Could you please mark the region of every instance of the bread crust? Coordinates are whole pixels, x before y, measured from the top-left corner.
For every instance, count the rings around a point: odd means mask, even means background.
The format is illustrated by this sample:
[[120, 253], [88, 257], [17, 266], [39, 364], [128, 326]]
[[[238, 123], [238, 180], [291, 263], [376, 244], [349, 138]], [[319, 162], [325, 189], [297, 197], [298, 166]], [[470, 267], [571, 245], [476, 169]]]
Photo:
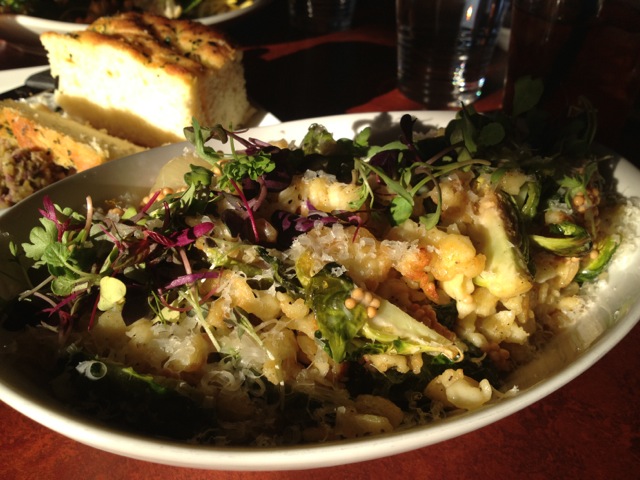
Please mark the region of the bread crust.
[[137, 14], [130, 12], [114, 17], [102, 17], [89, 26], [89, 30], [121, 42], [119, 46], [133, 55], [142, 55], [145, 60], [150, 60], [150, 67], [177, 68], [178, 72], [186, 71], [194, 75], [200, 74], [205, 69], [219, 69], [228, 62], [234, 62], [241, 59], [242, 51], [234, 49], [221, 33], [203, 24], [187, 20], [171, 20], [164, 17], [148, 14]]

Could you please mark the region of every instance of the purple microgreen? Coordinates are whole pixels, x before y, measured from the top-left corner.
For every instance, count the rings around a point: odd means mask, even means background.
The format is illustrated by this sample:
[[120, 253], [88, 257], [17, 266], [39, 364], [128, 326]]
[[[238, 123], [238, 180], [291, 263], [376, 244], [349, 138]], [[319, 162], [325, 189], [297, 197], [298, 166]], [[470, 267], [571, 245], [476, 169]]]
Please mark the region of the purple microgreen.
[[374, 167], [378, 167], [390, 177], [396, 177], [400, 166], [399, 163], [399, 150], [382, 150], [373, 155], [370, 159], [368, 163]]
[[359, 228], [362, 223], [361, 219], [355, 212], [334, 212], [331, 214], [317, 210], [311, 209], [309, 213], [305, 216], [280, 210], [273, 212], [271, 219], [272, 223], [279, 232], [278, 239], [278, 246], [284, 248], [288, 248], [296, 237], [304, 233], [311, 231], [316, 225], [331, 226], [337, 223], [348, 225], [353, 225]]
[[260, 207], [266, 198], [268, 192], [266, 186], [265, 182], [263, 178], [259, 178], [253, 183], [258, 185], [257, 194], [251, 198], [248, 202], [250, 206], [253, 211], [257, 211]]
[[255, 219], [253, 212], [242, 190], [234, 180], [230, 179], [231, 184], [236, 191], [242, 202], [249, 218], [250, 223], [254, 237], [255, 242], [259, 242], [259, 236]]
[[131, 220], [133, 223], [137, 223], [145, 216], [148, 211], [153, 205], [162, 191], [158, 190], [152, 194], [150, 198], [135, 216], [132, 217]]
[[168, 301], [162, 296], [161, 295], [157, 297], [160, 304], [161, 305], [166, 308], [170, 310], [183, 313], [188, 312], [192, 310], [192, 306], [180, 307], [178, 307], [174, 305]]
[[54, 222], [58, 222], [58, 219], [55, 207], [51, 199], [48, 195], [45, 195], [43, 199], [43, 209], [39, 209], [40, 214], [44, 217]]
[[191, 228], [185, 229], [178, 234], [176, 238], [176, 246], [182, 247], [194, 242], [197, 239], [209, 233], [213, 230], [214, 226], [213, 222], [203, 222], [198, 224]]
[[191, 244], [200, 237], [210, 232], [214, 227], [213, 222], [203, 222], [193, 227], [187, 228], [167, 236], [152, 230], [145, 230], [144, 235], [153, 241], [167, 248], [182, 247]]
[[158, 232], [151, 230], [146, 230], [143, 234], [152, 241], [165, 247], [170, 248], [176, 245], [176, 242], [171, 238]]
[[292, 173], [282, 168], [276, 168], [275, 170], [264, 175], [264, 182], [265, 186], [269, 192], [279, 192], [285, 189], [291, 184], [292, 177]]
[[249, 139], [252, 145], [247, 146], [247, 150], [246, 153], [250, 155], [257, 151], [261, 151], [266, 150], [272, 152], [276, 152], [282, 149], [273, 145], [267, 142], [251, 137]]
[[40, 214], [45, 218], [51, 221], [55, 224], [58, 233], [57, 236], [58, 236], [57, 240], [61, 242], [63, 235], [68, 229], [70, 225], [70, 220], [68, 217], [62, 224], [60, 221], [57, 214], [57, 211], [54, 204], [49, 196], [45, 195], [43, 199], [43, 209], [39, 209]]
[[207, 272], [190, 273], [180, 276], [176, 278], [170, 282], [160, 289], [159, 288], [159, 293], [164, 293], [169, 290], [180, 287], [180, 286], [189, 285], [201, 280], [212, 278], [219, 278], [219, 272], [215, 271], [205, 271]]
[[200, 297], [200, 304], [204, 304], [208, 299], [212, 297], [218, 293], [218, 286], [214, 285], [213, 285], [208, 292]]
[[100, 230], [101, 230], [108, 239], [116, 246], [119, 251], [122, 251], [125, 247], [125, 245], [103, 225], [99, 225]]
[[73, 322], [73, 316], [70, 312], [65, 310], [65, 308], [79, 297], [79, 293], [73, 293], [56, 304], [52, 305], [52, 307], [43, 309], [42, 312], [48, 314], [50, 318], [57, 314], [58, 322], [58, 330], [62, 340], [64, 339], [72, 326]]
[[90, 330], [93, 328], [95, 321], [97, 311], [100, 298], [100, 295], [98, 294], [95, 299], [92, 308], [91, 312], [87, 329]]

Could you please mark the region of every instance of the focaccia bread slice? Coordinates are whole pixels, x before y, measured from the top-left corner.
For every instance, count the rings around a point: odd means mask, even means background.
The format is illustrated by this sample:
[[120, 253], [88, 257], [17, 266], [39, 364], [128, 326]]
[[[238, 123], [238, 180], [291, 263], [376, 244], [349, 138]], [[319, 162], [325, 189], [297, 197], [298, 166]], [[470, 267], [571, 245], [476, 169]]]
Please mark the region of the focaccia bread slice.
[[187, 20], [173, 20], [149, 14], [125, 13], [117, 16], [100, 18], [85, 30], [64, 34], [48, 32], [41, 35], [41, 40], [47, 52], [53, 76], [59, 80], [54, 99], [69, 114], [86, 120], [94, 126], [141, 145], [151, 147], [184, 140], [183, 130], [192, 124], [192, 117], [204, 125], [222, 124], [227, 127], [241, 127], [250, 116], [251, 108], [247, 98], [242, 60], [242, 52], [232, 47], [220, 33], [205, 25]]
[[49, 109], [43, 105], [11, 100], [0, 101], [0, 137], [12, 137], [20, 149], [41, 150], [50, 152], [52, 161], [63, 168], [81, 171], [114, 159], [140, 152], [146, 149], [126, 140], [115, 137], [105, 132], [66, 117]]
[[35, 102], [6, 100], [0, 102], [0, 210], [12, 206], [39, 190], [70, 175], [105, 162], [145, 150], [146, 149], [110, 135], [68, 118], [48, 108], [45, 104]]

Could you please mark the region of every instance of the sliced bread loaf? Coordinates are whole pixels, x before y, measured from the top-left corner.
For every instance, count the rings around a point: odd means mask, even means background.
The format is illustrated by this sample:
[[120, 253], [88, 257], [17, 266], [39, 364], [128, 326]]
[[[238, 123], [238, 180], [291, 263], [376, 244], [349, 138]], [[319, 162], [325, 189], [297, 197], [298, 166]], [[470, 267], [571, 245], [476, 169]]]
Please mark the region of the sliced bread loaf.
[[240, 127], [248, 119], [251, 110], [246, 93], [241, 51], [234, 49], [220, 33], [205, 25], [187, 20], [173, 20], [149, 14], [126, 13], [117, 16], [100, 18], [85, 30], [64, 34], [48, 32], [41, 35], [41, 40], [47, 51], [52, 73], [59, 80], [54, 100], [69, 114], [86, 120], [94, 126], [105, 129], [112, 134], [149, 147], [184, 140], [183, 128], [191, 125], [194, 117], [202, 124], [209, 125], [220, 123], [226, 126]]
[[38, 149], [50, 152], [53, 162], [62, 167], [81, 171], [113, 159], [139, 152], [145, 149], [126, 140], [120, 139], [100, 130], [66, 117], [49, 109], [43, 105], [21, 101], [5, 100], [0, 103], [0, 137], [12, 137], [19, 148], [27, 149]]

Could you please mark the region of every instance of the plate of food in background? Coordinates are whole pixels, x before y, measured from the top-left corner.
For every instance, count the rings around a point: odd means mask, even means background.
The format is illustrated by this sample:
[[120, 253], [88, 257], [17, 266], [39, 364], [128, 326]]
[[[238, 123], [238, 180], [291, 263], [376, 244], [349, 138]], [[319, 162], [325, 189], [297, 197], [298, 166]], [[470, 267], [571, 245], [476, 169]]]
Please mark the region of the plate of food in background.
[[0, 29], [4, 40], [38, 48], [40, 34], [49, 31], [65, 33], [83, 29], [97, 18], [130, 10], [151, 13], [173, 18], [184, 18], [198, 21], [206, 25], [212, 25], [225, 22], [250, 13], [266, 4], [268, 0], [117, 0], [107, 2], [68, 0], [56, 0], [52, 2], [44, 2], [37, 0], [28, 0], [16, 1], [0, 0]]

